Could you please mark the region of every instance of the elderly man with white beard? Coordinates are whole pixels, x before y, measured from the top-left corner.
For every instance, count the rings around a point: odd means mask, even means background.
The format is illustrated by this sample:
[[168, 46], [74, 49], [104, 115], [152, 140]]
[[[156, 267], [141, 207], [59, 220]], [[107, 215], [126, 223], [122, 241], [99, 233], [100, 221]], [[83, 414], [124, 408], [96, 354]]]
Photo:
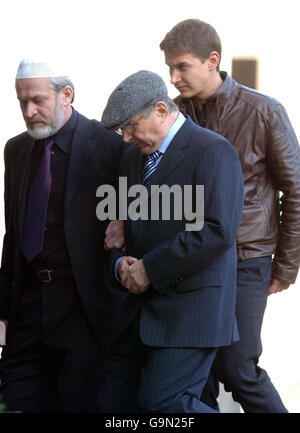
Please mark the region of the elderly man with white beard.
[[67, 73], [60, 68], [43, 61], [24, 60], [20, 63], [16, 78], [16, 90], [27, 131], [9, 140], [5, 147], [5, 213], [6, 231], [4, 239], [0, 277], [0, 320], [7, 328], [6, 343], [3, 347], [0, 369], [1, 385], [0, 392], [7, 409], [25, 412], [79, 412], [98, 411], [99, 388], [103, 378], [105, 354], [108, 347], [112, 321], [112, 313], [108, 293], [108, 281], [105, 275], [103, 240], [107, 223], [96, 219], [96, 191], [100, 184], [114, 184], [117, 179], [119, 163], [123, 149], [122, 138], [114, 132], [108, 132], [97, 121], [87, 119], [76, 111], [71, 105], [74, 99], [74, 86]]

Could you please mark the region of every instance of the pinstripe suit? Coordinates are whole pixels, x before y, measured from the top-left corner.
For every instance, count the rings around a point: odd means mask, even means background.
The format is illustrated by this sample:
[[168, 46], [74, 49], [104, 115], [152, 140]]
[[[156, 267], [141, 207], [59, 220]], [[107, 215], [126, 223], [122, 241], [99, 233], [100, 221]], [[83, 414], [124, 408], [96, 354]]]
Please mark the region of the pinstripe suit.
[[[133, 403], [136, 390], [139, 386], [138, 403], [141, 411], [172, 412], [205, 412], [210, 410], [198, 399], [218, 347], [231, 344], [238, 337], [234, 313], [236, 286], [236, 253], [235, 238], [240, 221], [243, 203], [243, 180], [239, 160], [230, 143], [224, 138], [212, 132], [199, 127], [188, 118], [169, 145], [147, 187], [150, 193], [150, 185], [204, 185], [204, 225], [201, 231], [185, 231], [186, 220], [130, 221], [125, 222], [126, 254], [142, 259], [152, 286], [142, 295], [129, 294], [123, 289], [123, 301], [119, 332], [112, 349], [109, 371], [109, 382], [108, 395], [114, 396], [118, 388], [118, 405], [107, 399], [105, 410], [132, 410], [128, 403]], [[133, 145], [124, 153], [119, 174], [128, 178], [128, 187], [139, 183], [143, 162], [141, 154]], [[119, 254], [114, 253], [112, 262]], [[124, 397], [124, 404], [120, 403]]]

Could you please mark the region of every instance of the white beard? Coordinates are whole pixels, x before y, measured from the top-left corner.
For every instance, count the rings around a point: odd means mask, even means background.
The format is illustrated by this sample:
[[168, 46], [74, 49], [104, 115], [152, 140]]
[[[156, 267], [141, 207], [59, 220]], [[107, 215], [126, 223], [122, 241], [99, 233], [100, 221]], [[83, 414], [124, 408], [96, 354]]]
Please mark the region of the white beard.
[[56, 113], [57, 115], [55, 120], [53, 124], [51, 125], [46, 125], [42, 128], [34, 129], [27, 128], [27, 130], [30, 136], [36, 140], [45, 139], [55, 134], [62, 126], [65, 119], [65, 113], [62, 108], [58, 99], [57, 97]]

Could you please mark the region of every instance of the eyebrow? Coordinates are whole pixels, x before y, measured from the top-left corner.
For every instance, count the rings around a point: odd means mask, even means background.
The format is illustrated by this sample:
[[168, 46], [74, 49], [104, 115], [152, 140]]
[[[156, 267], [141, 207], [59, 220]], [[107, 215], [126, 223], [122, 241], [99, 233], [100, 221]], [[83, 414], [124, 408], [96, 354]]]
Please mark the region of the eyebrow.
[[167, 64], [167, 65], [171, 67], [171, 66], [174, 67], [184, 66], [189, 65], [189, 62], [185, 61], [183, 61], [178, 63], [172, 64], [165, 63]]
[[38, 94], [28, 98], [22, 98], [21, 96], [17, 96], [17, 99], [20, 101], [26, 101], [28, 99], [34, 100], [35, 99], [42, 99], [47, 98], [47, 95]]

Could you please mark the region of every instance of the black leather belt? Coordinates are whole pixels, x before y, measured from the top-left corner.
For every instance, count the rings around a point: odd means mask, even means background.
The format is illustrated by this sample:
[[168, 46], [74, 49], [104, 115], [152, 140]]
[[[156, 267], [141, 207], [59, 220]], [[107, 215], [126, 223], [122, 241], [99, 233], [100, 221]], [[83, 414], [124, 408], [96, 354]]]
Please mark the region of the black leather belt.
[[46, 269], [40, 270], [35, 272], [36, 277], [42, 282], [45, 283], [57, 279], [72, 275], [72, 269], [70, 268], [66, 268], [64, 269], [52, 270]]

